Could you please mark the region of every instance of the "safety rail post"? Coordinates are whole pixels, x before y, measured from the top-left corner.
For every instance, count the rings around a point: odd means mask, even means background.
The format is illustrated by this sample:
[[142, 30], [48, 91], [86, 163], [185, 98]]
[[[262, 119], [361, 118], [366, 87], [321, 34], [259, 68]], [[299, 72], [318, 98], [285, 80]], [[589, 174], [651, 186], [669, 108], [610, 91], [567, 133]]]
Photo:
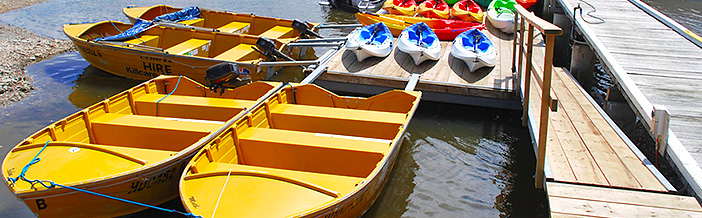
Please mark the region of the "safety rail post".
[[[536, 16], [519, 5], [515, 5], [515, 22], [519, 21], [519, 30], [515, 31], [514, 44], [520, 47], [513, 50], [513, 68], [516, 64], [517, 74], [521, 74], [524, 69], [524, 76], [519, 77], [524, 80], [523, 94], [523, 125], [528, 124], [530, 93], [532, 74], [536, 80], [541, 86], [541, 102], [539, 114], [538, 128], [537, 135], [538, 137], [536, 153], [537, 159], [535, 181], [535, 187], [539, 189], [544, 189], [544, 173], [548, 124], [549, 116], [550, 111], [556, 111], [557, 103], [557, 97], [551, 93], [551, 86], [553, 55], [554, 51], [555, 36], [562, 34], [562, 30], [557, 26]], [[537, 75], [536, 64], [532, 58], [534, 42], [534, 32], [536, 28], [545, 38], [545, 48], [543, 72], [542, 78]], [[528, 25], [528, 30], [525, 36], [524, 32], [524, 25]], [[527, 36], [527, 41], [524, 45], [524, 37]], [[526, 46], [526, 54], [524, 54], [524, 46]], [[524, 57], [524, 64], [522, 61], [522, 57]], [[518, 50], [519, 54], [514, 54]], [[522, 68], [523, 63], [525, 66]]]

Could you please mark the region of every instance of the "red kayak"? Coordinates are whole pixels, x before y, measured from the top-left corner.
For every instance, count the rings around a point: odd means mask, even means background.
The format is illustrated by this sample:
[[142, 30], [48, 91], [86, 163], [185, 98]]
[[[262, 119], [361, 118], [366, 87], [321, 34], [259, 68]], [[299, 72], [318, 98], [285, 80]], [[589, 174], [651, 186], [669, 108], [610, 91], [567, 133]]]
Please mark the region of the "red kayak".
[[447, 19], [450, 17], [449, 10], [449, 5], [445, 2], [442, 0], [426, 0], [420, 4], [417, 8], [417, 13], [425, 17], [432, 18], [436, 18]]
[[362, 13], [356, 13], [355, 15], [361, 24], [366, 25], [382, 22], [386, 24], [395, 37], [396, 37], [407, 27], [415, 23], [422, 22], [426, 23], [437, 35], [440, 40], [453, 40], [459, 34], [467, 30], [475, 28], [484, 30], [485, 26], [483, 23], [471, 22], [466, 22], [458, 20], [440, 19], [433, 18], [415, 17], [400, 16], [394, 15]]

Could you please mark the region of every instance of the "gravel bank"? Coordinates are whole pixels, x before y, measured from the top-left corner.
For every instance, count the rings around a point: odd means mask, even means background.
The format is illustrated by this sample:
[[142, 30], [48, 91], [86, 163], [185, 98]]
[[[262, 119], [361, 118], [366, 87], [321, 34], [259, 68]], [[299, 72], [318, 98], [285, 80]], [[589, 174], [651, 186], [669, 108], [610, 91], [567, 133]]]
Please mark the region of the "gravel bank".
[[[32, 80], [26, 73], [25, 67], [32, 64], [75, 49], [69, 40], [61, 39], [53, 39], [41, 36], [30, 32], [24, 29], [11, 26], [11, 25], [0, 23], [0, 108], [4, 107], [12, 102], [21, 100], [25, 96], [33, 89]], [[15, 0], [2, 0], [0, 3], [0, 13], [2, 13], [24, 7], [39, 3], [46, 1], [44, 0], [31, 0], [27, 1]]]

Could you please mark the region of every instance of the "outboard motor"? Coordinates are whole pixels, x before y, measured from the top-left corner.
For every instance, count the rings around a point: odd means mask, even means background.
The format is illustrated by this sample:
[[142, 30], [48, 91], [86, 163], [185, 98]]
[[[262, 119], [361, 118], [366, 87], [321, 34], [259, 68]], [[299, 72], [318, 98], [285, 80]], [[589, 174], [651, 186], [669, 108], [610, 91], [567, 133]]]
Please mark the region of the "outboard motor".
[[275, 61], [280, 58], [287, 59], [285, 60], [291, 61], [295, 61], [294, 59], [286, 55], [278, 50], [276, 45], [274, 41], [270, 39], [264, 37], [260, 37], [256, 42], [256, 46], [252, 46], [253, 49], [258, 52], [265, 56], [267, 59], [267, 61]]
[[318, 38], [325, 38], [320, 35], [312, 31], [308, 28], [309, 26], [306, 22], [295, 19], [294, 21], [293, 19], [292, 25], [293, 29], [297, 30], [301, 34], [301, 38], [306, 39], [310, 38], [310, 35], [315, 37]]
[[247, 84], [251, 82], [250, 71], [246, 69], [239, 69], [238, 64], [228, 63], [222, 63], [209, 67], [206, 71], [205, 80], [209, 88], [215, 92], [219, 89], [220, 94], [221, 96], [226, 88], [233, 88]]

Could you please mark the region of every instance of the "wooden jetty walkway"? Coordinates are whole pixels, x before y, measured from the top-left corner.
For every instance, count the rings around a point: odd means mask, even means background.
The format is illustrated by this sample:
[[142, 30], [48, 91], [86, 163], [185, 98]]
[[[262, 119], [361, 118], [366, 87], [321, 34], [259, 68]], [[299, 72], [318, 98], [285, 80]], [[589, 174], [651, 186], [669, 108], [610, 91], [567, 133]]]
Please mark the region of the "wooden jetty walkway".
[[[594, 9], [578, 0], [558, 0], [566, 15], [572, 19], [574, 7], [580, 5], [583, 14], [582, 18], [577, 11], [575, 24], [599, 58], [615, 78], [626, 99], [647, 126], [653, 126], [652, 112], [655, 106], [661, 109], [666, 108], [670, 115], [667, 145], [663, 142], [661, 148], [672, 161], [697, 196], [702, 196], [702, 136], [702, 91], [702, 64], [702, 39], [639, 0], [586, 0]], [[602, 22], [585, 14], [596, 9], [592, 15], [599, 17]]]
[[[517, 5], [518, 18], [522, 21], [516, 35], [506, 35], [490, 27], [484, 31], [499, 48], [499, 61], [496, 67], [472, 73], [468, 72], [464, 64], [449, 55], [451, 42], [442, 42], [442, 56], [438, 62], [428, 62], [415, 66], [406, 54], [394, 52], [387, 58], [372, 58], [359, 63], [351, 52], [340, 49], [319, 65], [305, 81], [311, 80], [330, 89], [358, 93], [372, 94], [386, 90], [400, 88], [421, 90], [425, 92], [423, 100], [446, 101], [463, 104], [481, 105], [473, 101], [465, 102], [465, 98], [446, 99], [447, 94], [469, 96], [471, 100], [480, 99], [485, 106], [506, 107], [494, 103], [507, 102], [511, 105], [518, 104], [524, 113], [523, 123], [531, 132], [537, 158], [535, 186], [546, 191], [552, 217], [667, 217], [702, 217], [702, 207], [695, 197], [678, 195], [670, 184], [623, 133], [565, 69], [552, 67], [554, 38], [562, 32], [560, 28], [539, 18]], [[485, 101], [491, 98], [503, 101]]]

